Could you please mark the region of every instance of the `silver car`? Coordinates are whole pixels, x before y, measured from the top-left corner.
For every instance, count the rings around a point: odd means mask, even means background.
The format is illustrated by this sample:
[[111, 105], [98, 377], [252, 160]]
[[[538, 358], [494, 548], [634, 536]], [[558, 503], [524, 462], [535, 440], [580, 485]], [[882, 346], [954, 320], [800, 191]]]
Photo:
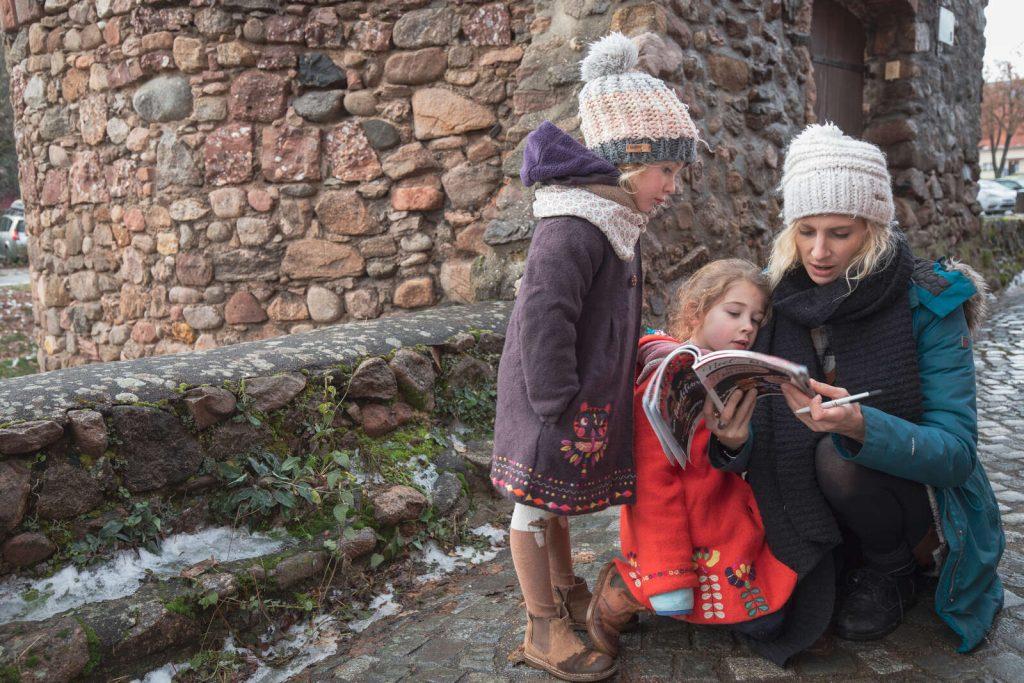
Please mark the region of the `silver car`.
[[978, 181], [979, 189], [977, 199], [985, 214], [993, 214], [1012, 213], [1015, 208], [1017, 192], [993, 180], [982, 179]]
[[0, 216], [0, 261], [9, 262], [22, 262], [27, 260], [28, 252], [27, 241], [28, 237], [25, 225], [24, 214], [21, 202], [17, 201]]

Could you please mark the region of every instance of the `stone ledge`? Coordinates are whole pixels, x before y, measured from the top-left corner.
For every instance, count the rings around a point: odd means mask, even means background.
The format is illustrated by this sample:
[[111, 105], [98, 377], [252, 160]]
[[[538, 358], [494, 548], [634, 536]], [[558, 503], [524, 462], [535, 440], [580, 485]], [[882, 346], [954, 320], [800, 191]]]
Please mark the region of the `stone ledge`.
[[65, 411], [93, 404], [154, 402], [175, 397], [175, 391], [180, 384], [221, 386], [224, 382], [284, 372], [304, 370], [313, 372], [342, 363], [350, 363], [364, 356], [387, 353], [397, 348], [441, 344], [458, 332], [474, 329], [503, 333], [513, 304], [502, 301], [438, 308], [365, 322], [351, 323], [259, 341], [243, 343], [211, 350], [76, 367], [6, 380], [0, 386], [0, 423], [45, 419], [65, 421]]

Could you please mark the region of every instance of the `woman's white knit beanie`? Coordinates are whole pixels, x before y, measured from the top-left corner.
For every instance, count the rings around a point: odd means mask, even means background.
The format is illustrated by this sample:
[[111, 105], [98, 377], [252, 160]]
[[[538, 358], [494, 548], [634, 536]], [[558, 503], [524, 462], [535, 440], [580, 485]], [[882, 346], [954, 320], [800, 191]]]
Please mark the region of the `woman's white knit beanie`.
[[792, 140], [786, 154], [781, 186], [783, 197], [783, 217], [786, 226], [801, 218], [814, 215], [835, 214], [858, 217], [886, 226], [893, 221], [895, 213], [890, 176], [883, 152], [875, 145], [847, 136], [834, 124], [827, 123], [823, 125], [810, 125]]

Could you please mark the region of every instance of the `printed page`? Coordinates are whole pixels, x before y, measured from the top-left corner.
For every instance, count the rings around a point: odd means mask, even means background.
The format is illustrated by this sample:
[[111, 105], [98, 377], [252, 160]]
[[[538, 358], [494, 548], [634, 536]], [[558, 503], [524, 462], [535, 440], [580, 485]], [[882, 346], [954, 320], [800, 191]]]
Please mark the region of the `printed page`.
[[700, 351], [691, 346], [681, 346], [666, 357], [659, 367], [645, 391], [642, 403], [646, 414], [669, 460], [685, 467], [688, 457], [688, 448], [695, 425], [694, 415], [699, 416], [705, 392], [698, 377], [693, 373], [692, 366]]
[[781, 384], [789, 382], [809, 396], [815, 395], [809, 386], [809, 379], [806, 367], [780, 358], [754, 352], [742, 351], [723, 351], [705, 356], [694, 367], [694, 371], [700, 378], [719, 410], [723, 410], [724, 406], [732, 392], [738, 389], [744, 391], [755, 388], [759, 396], [781, 394]]

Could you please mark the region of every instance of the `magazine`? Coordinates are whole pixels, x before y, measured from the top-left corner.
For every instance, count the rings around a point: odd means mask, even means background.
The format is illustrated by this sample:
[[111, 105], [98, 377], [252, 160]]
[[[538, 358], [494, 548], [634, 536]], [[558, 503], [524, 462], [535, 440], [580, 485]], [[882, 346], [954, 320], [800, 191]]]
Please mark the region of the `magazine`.
[[725, 350], [706, 354], [694, 345], [682, 344], [664, 358], [653, 374], [642, 396], [643, 409], [669, 460], [685, 468], [693, 437], [700, 422], [705, 397], [710, 398], [720, 412], [734, 391], [756, 388], [758, 397], [781, 393], [780, 384], [789, 382], [811, 398], [816, 394], [810, 388], [807, 368], [778, 357], [744, 350]]

